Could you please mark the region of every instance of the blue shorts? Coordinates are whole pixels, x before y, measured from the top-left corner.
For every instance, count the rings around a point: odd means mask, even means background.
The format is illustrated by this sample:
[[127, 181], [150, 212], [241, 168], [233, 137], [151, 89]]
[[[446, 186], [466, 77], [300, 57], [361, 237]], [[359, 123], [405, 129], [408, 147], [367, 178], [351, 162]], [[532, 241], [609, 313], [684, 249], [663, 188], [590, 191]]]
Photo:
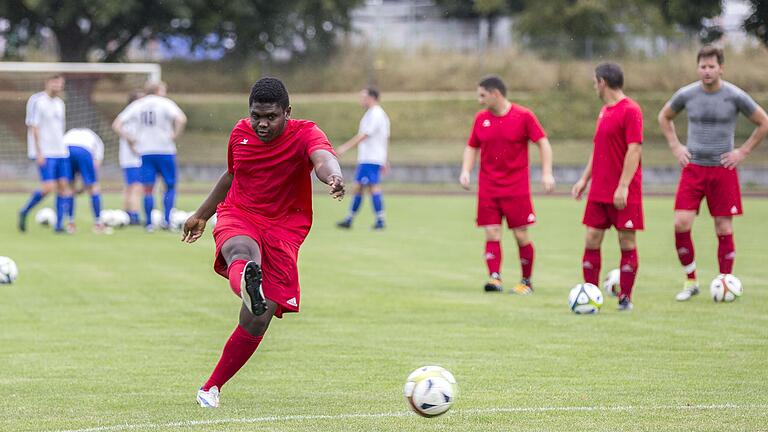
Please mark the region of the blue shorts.
[[380, 183], [380, 174], [382, 166], [377, 164], [362, 163], [358, 165], [355, 177], [356, 182], [362, 185], [375, 185]]
[[150, 154], [148, 155], [142, 155], [141, 179], [141, 183], [145, 185], [154, 185], [157, 175], [159, 173], [168, 187], [174, 187], [176, 182], [176, 168], [175, 155], [169, 154]]
[[61, 179], [69, 179], [71, 175], [71, 168], [69, 158], [63, 157], [65, 158], [46, 158], [44, 165], [38, 166], [41, 179], [42, 182], [46, 182], [55, 181]]
[[69, 159], [71, 170], [69, 174], [69, 180], [74, 182], [75, 175], [79, 173], [82, 179], [84, 185], [88, 186], [92, 185], [98, 181], [96, 171], [92, 154], [84, 148], [77, 146], [69, 146], [69, 150], [70, 154]]
[[123, 169], [124, 174], [124, 178], [125, 184], [130, 185], [134, 184], [141, 183], [141, 167], [132, 167], [128, 168]]

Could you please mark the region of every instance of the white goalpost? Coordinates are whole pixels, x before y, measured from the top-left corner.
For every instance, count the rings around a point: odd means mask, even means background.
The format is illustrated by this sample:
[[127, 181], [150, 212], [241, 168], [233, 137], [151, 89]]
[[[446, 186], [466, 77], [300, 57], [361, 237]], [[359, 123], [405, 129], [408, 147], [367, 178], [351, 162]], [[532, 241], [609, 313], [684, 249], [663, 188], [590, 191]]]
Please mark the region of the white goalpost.
[[0, 62], [0, 180], [37, 180], [36, 167], [27, 157], [25, 114], [27, 100], [33, 94], [43, 90], [46, 78], [56, 74], [62, 74], [66, 80], [64, 92], [61, 96], [66, 104], [66, 128], [85, 127], [90, 128], [100, 136], [105, 143], [104, 174], [108, 177], [115, 177], [119, 174], [117, 167], [118, 139], [111, 129], [111, 122], [126, 104], [130, 92], [141, 88], [148, 82], [158, 82], [161, 78], [161, 68], [159, 64], [149, 63], [78, 63], [56, 62]]

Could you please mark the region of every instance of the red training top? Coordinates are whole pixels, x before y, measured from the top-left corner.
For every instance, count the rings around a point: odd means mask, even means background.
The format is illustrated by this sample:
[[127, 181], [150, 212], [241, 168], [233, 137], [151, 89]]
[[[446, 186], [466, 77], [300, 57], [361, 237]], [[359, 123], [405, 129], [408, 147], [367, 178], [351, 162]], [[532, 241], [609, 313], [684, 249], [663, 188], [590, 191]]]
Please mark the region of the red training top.
[[[603, 203], [613, 203], [613, 197], [620, 179], [629, 143], [643, 144], [643, 115], [640, 106], [632, 99], [626, 97], [612, 106], [604, 106], [598, 117], [594, 139], [592, 170], [592, 177], [588, 200]], [[630, 184], [626, 203], [641, 203], [642, 197], [642, 170], [640, 164]]]
[[232, 185], [222, 205], [230, 205], [245, 211], [265, 225], [279, 225], [292, 231], [306, 235], [312, 223], [312, 201], [311, 174], [313, 167], [309, 155], [316, 150], [326, 150], [335, 153], [326, 135], [311, 121], [289, 119], [282, 134], [270, 142], [266, 143], [261, 141], [252, 129], [249, 119], [241, 119], [235, 126], [230, 137], [228, 147], [228, 172], [234, 175]]
[[480, 166], [478, 194], [483, 197], [509, 197], [526, 196], [530, 194], [528, 147], [529, 141], [536, 142], [547, 136], [535, 115], [529, 109], [512, 103], [509, 112], [502, 116], [496, 116], [488, 110], [481, 111], [476, 115], [472, 133], [468, 142], [468, 146], [480, 149]]

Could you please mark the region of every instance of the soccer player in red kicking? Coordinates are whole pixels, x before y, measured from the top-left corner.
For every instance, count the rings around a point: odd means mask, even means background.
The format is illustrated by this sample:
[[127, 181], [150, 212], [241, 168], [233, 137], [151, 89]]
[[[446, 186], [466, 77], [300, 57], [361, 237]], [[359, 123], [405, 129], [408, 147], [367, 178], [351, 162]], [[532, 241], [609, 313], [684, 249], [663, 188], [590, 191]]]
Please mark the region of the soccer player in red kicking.
[[469, 191], [471, 171], [480, 151], [480, 164], [477, 215], [476, 224], [485, 229], [486, 239], [485, 256], [490, 278], [485, 287], [486, 292], [503, 292], [501, 276], [502, 249], [501, 245], [502, 217], [506, 218], [507, 225], [514, 233], [518, 245], [520, 262], [522, 269], [522, 279], [511, 291], [518, 294], [531, 294], [533, 290], [531, 278], [534, 261], [534, 247], [528, 235], [528, 227], [534, 223], [536, 218], [531, 199], [530, 190], [528, 149], [529, 141], [539, 146], [542, 166], [541, 181], [546, 192], [551, 192], [556, 184], [552, 172], [552, 152], [550, 144], [542, 127], [536, 117], [529, 109], [510, 102], [506, 97], [506, 86], [499, 77], [491, 76], [481, 80], [477, 87], [478, 100], [485, 109], [476, 115], [472, 132], [464, 152], [461, 172], [459, 180], [463, 187]]
[[220, 388], [247, 362], [259, 345], [273, 316], [281, 318], [284, 313], [299, 311], [300, 294], [297, 267], [298, 251], [312, 225], [312, 190], [310, 173], [314, 169], [319, 180], [327, 184], [332, 198], [341, 199], [345, 192], [342, 173], [331, 145], [325, 134], [311, 121], [290, 119], [289, 95], [282, 82], [274, 78], [262, 78], [252, 86], [249, 102], [250, 117], [237, 122], [231, 134], [228, 146], [228, 167], [202, 205], [184, 224], [182, 240], [191, 243], [200, 238], [210, 217], [217, 213], [217, 223], [213, 233], [216, 246], [215, 271], [229, 280], [230, 288], [244, 300], [239, 313], [239, 323], [225, 345], [220, 359], [213, 372], [198, 392], [197, 400], [201, 407], [218, 407]]
[[[757, 105], [751, 97], [738, 87], [722, 79], [724, 57], [721, 49], [705, 45], [697, 55], [697, 70], [700, 80], [680, 89], [663, 108], [659, 114], [658, 121], [671, 149], [682, 169], [675, 200], [674, 230], [677, 253], [687, 277], [682, 290], [676, 296], [677, 301], [685, 301], [699, 293], [691, 230], [702, 200], [706, 196], [709, 212], [714, 217], [715, 231], [719, 241], [718, 250], [719, 273], [732, 274], [735, 255], [735, 247], [733, 239], [733, 216], [742, 215], [742, 209], [737, 166], [764, 138], [768, 132], [768, 117], [763, 109]], [[739, 112], [758, 126], [739, 149], [734, 149], [734, 133]], [[688, 134], [687, 145], [681, 144], [675, 131], [673, 120], [684, 108], [688, 115]]]
[[583, 222], [587, 229], [582, 265], [585, 282], [597, 285], [600, 276], [601, 260], [600, 249], [605, 230], [613, 226], [617, 229], [621, 252], [619, 310], [626, 311], [633, 309], [631, 298], [638, 267], [638, 256], [636, 250], [636, 230], [643, 230], [641, 151], [643, 136], [643, 118], [640, 106], [623, 93], [623, 72], [617, 64], [603, 63], [595, 69], [594, 86], [599, 97], [605, 104], [601, 110], [597, 121], [593, 151], [582, 175], [572, 189], [574, 199], [580, 199], [587, 185], [591, 181]]

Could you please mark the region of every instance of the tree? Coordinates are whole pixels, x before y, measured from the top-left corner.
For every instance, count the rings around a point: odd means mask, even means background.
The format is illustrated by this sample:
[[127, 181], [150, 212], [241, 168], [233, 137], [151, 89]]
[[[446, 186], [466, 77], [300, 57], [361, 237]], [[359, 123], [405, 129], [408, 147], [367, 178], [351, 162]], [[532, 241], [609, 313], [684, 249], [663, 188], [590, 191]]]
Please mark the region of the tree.
[[752, 8], [752, 14], [745, 19], [744, 26], [745, 30], [759, 38], [764, 45], [768, 45], [768, 1], [762, 0], [751, 0]]
[[313, 47], [326, 48], [332, 46], [333, 36], [338, 28], [347, 28], [349, 24], [348, 12], [360, 0], [286, 0], [282, 1], [260, 0], [96, 0], [9, 0], [0, 3], [0, 15], [11, 23], [6, 34], [13, 35], [9, 39], [20, 45], [30, 44], [42, 29], [49, 29], [55, 36], [59, 46], [59, 56], [61, 61], [86, 61], [93, 53], [101, 61], [116, 61], [121, 59], [132, 40], [165, 39], [174, 36], [187, 37], [193, 45], [209, 47], [222, 47], [240, 57], [281, 48], [300, 54]]

